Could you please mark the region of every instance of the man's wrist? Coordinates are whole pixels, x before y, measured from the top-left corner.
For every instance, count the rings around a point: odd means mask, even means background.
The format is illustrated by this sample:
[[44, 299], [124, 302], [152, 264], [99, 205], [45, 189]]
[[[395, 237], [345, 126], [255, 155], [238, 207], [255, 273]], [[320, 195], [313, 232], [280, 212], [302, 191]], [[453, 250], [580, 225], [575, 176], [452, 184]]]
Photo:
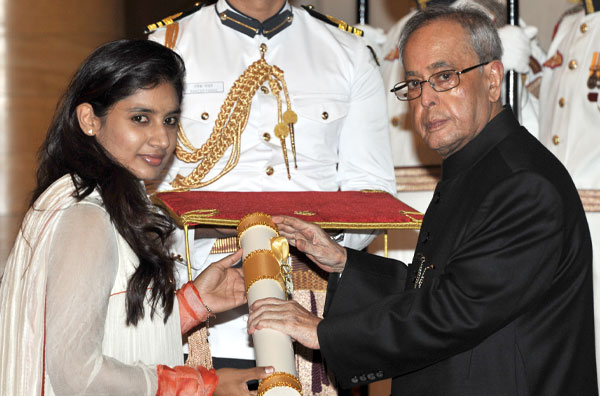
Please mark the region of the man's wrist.
[[336, 260], [337, 264], [333, 266], [334, 270], [333, 272], [342, 273], [345, 267], [347, 260], [347, 252], [346, 248], [340, 245], [338, 245], [338, 259]]

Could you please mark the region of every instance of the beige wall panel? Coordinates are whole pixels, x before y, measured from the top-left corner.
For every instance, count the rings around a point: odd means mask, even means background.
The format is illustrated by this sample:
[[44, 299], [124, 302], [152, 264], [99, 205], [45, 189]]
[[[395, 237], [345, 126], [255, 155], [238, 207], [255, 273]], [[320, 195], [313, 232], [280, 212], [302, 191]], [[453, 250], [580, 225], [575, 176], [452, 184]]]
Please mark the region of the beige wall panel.
[[568, 9], [574, 6], [574, 1], [570, 0], [520, 0], [520, 17], [528, 24], [538, 27], [538, 37], [543, 48], [547, 50], [550, 44], [554, 27], [563, 13]]
[[[3, 271], [5, 261], [9, 254], [16, 234], [20, 225], [22, 214], [13, 214], [11, 215], [4, 215], [0, 216], [0, 275]], [[0, 159], [0, 166], [2, 162]]]
[[7, 0], [2, 0], [5, 11], [6, 28], [12, 32], [47, 33], [75, 33], [85, 35], [92, 33], [104, 33], [117, 37], [121, 35], [124, 30], [124, 11], [123, 0]]
[[0, 0], [0, 270], [11, 246], [21, 218], [27, 207], [31, 191], [35, 185], [36, 153], [43, 139], [57, 102], [76, 68], [93, 49], [104, 42], [124, 37], [125, 28], [124, 0], [18, 0]]

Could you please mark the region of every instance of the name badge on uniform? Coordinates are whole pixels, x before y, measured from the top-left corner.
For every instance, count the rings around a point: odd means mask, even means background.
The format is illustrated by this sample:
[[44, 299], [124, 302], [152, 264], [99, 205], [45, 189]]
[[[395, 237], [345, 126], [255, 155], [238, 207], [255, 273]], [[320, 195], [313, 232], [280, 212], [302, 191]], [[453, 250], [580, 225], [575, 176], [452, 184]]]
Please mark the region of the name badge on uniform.
[[184, 95], [195, 94], [218, 93], [224, 93], [224, 82], [219, 81], [217, 82], [206, 82], [190, 83], [186, 83], [184, 87]]

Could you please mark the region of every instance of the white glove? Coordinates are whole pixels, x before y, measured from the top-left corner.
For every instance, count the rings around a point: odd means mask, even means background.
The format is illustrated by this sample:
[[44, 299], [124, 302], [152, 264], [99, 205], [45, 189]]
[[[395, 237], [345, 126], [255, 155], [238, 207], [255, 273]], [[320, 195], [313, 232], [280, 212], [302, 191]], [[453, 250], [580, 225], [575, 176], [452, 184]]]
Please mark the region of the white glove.
[[506, 71], [511, 70], [524, 74], [528, 73], [529, 69], [529, 59], [531, 55], [531, 41], [537, 34], [538, 29], [532, 26], [528, 26], [524, 28], [518, 26], [506, 25], [497, 30], [498, 31], [504, 51], [503, 52], [502, 62]]

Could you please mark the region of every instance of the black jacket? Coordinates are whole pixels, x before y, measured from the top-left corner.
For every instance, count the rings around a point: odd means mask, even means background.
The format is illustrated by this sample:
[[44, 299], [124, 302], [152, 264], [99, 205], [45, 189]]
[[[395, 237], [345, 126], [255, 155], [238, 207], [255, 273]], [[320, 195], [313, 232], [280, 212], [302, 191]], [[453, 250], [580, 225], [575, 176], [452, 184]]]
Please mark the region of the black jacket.
[[349, 250], [346, 268], [339, 280], [330, 280], [325, 318], [317, 328], [322, 355], [342, 386], [348, 387], [389, 377], [393, 378], [392, 394], [407, 396], [574, 396], [597, 395], [592, 294], [592, 247], [584, 211], [574, 184], [561, 163], [515, 120], [510, 109], [505, 107], [469, 144], [442, 162], [442, 176], [424, 218], [413, 263], [407, 268], [400, 262]]

